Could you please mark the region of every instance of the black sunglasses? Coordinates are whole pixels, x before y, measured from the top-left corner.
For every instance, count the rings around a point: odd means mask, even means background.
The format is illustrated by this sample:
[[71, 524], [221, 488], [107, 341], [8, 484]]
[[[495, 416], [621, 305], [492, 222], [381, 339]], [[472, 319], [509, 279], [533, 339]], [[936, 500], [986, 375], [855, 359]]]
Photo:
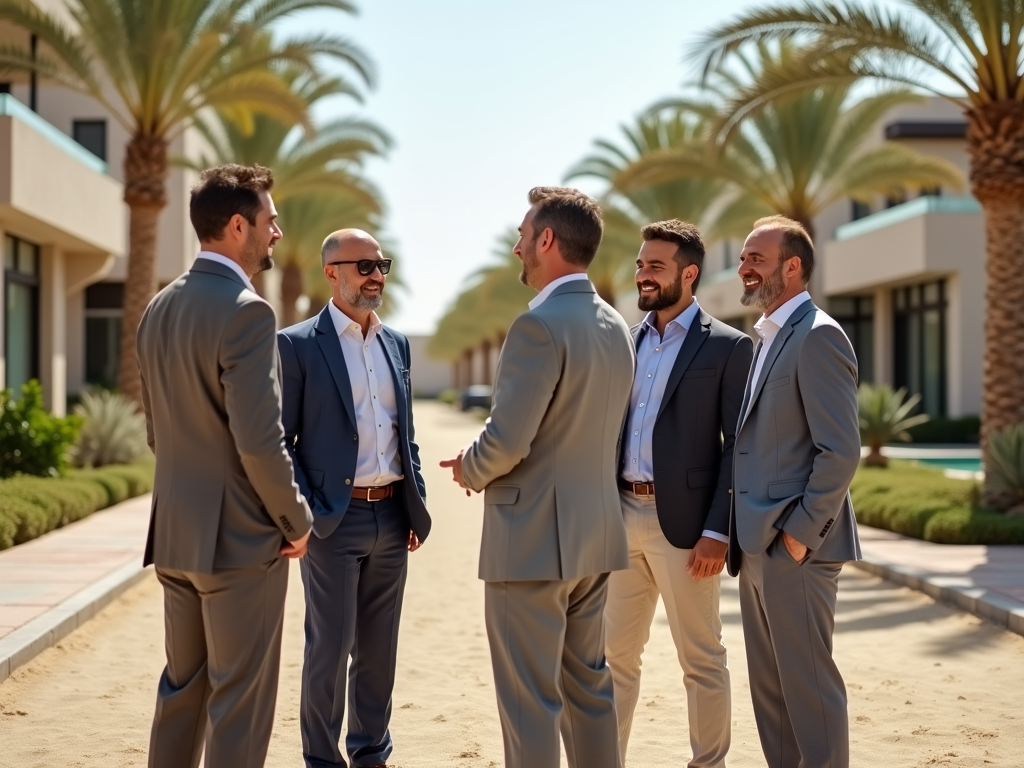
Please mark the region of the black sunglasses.
[[369, 276], [377, 268], [382, 275], [387, 275], [391, 268], [393, 259], [386, 258], [380, 259], [364, 259], [352, 261], [339, 261], [327, 263], [330, 266], [344, 264], [356, 264], [358, 273], [362, 276]]

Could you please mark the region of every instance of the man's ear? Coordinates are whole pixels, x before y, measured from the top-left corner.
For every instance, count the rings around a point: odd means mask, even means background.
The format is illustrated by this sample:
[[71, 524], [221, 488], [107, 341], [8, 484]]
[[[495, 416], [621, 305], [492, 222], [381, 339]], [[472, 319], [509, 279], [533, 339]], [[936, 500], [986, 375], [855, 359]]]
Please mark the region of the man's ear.
[[551, 227], [546, 227], [540, 234], [537, 240], [538, 245], [537, 250], [540, 252], [547, 252], [553, 247], [555, 240], [555, 236]]

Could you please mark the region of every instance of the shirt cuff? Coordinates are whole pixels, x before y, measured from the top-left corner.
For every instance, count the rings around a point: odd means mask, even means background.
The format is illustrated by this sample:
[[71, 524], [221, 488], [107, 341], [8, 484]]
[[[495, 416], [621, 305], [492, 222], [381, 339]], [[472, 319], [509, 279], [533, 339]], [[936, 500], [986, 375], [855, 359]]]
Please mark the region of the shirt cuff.
[[724, 543], [728, 543], [729, 539], [728, 535], [705, 529], [702, 532], [702, 536], [710, 538]]

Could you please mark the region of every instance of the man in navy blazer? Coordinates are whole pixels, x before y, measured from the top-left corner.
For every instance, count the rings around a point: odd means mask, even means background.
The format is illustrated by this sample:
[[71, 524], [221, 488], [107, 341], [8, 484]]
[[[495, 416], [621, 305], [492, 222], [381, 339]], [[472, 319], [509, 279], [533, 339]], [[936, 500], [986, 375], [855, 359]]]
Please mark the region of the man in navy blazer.
[[305, 764], [310, 768], [347, 766], [339, 745], [346, 698], [345, 667], [351, 655], [347, 751], [352, 768], [383, 768], [394, 748], [388, 727], [397, 654], [397, 636], [409, 554], [425, 540], [431, 525], [412, 420], [409, 342], [404, 336], [382, 325], [376, 315], [392, 260], [383, 257], [378, 242], [361, 230], [339, 230], [323, 241], [323, 271], [332, 288], [332, 299], [318, 316], [278, 332], [283, 378], [283, 419], [286, 446], [293, 459], [297, 484], [313, 512], [313, 530], [308, 555], [301, 567], [306, 603], [304, 668], [302, 678], [300, 724]]

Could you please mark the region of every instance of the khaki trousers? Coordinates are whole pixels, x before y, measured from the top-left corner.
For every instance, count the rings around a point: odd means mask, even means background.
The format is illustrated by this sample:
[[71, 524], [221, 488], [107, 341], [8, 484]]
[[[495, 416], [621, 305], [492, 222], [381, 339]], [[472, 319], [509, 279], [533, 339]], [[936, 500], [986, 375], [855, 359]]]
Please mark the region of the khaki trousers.
[[648, 641], [659, 595], [663, 598], [680, 665], [684, 673], [692, 757], [689, 768], [707, 768], [724, 766], [731, 739], [731, 702], [730, 679], [719, 611], [721, 576], [695, 581], [685, 571], [692, 550], [677, 549], [667, 541], [660, 527], [654, 498], [645, 499], [624, 491], [621, 496], [630, 552], [630, 569], [610, 574], [606, 616], [606, 654], [612, 673], [621, 750], [624, 764], [634, 711], [639, 697], [642, 652]]

